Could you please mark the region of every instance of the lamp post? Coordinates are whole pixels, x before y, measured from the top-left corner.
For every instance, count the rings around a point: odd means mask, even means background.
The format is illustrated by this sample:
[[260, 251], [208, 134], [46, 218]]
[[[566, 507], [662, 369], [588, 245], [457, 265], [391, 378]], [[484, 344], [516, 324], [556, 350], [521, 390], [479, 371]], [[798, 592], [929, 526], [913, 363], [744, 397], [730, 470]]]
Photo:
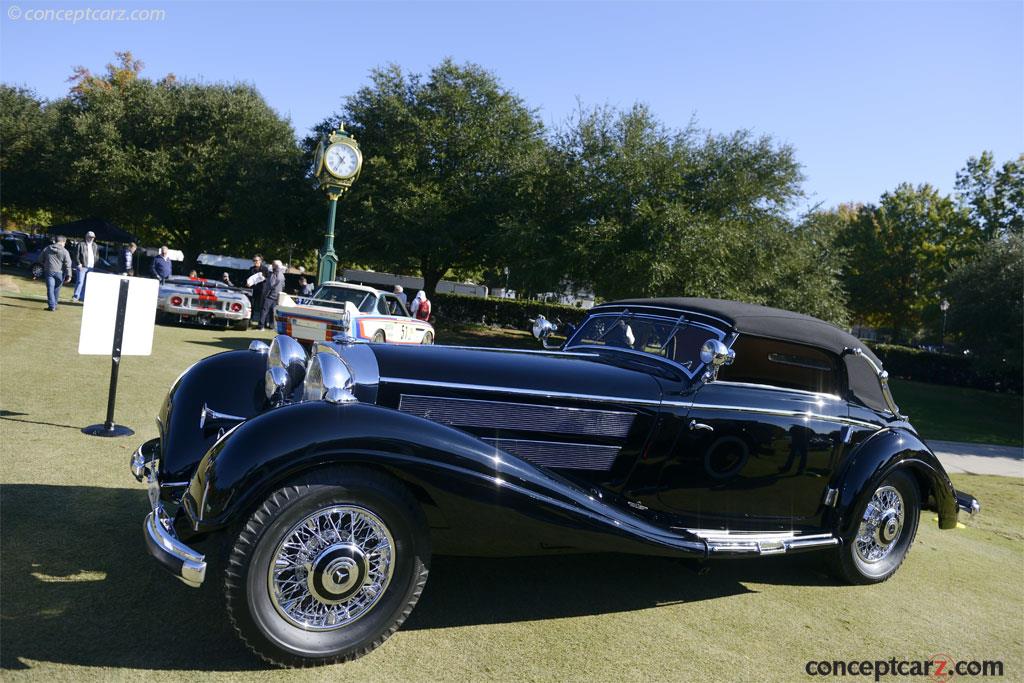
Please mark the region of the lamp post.
[[950, 305], [947, 299], [943, 299], [940, 304], [939, 307], [942, 313], [942, 318], [940, 342], [940, 348], [944, 353], [945, 347], [944, 341], [946, 322], [946, 315]]
[[357, 141], [342, 127], [321, 139], [316, 150], [313, 168], [313, 176], [317, 179], [318, 187], [325, 192], [329, 201], [328, 217], [318, 271], [318, 285], [335, 279], [338, 259], [334, 247], [334, 231], [338, 198], [347, 191], [358, 177], [363, 163], [363, 157]]

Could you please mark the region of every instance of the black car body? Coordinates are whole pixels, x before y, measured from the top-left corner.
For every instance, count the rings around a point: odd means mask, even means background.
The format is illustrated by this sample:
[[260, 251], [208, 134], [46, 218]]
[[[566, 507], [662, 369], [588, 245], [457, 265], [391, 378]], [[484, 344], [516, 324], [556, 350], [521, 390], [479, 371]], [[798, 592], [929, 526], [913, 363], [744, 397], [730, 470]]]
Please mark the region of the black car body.
[[530, 351], [356, 343], [317, 343], [310, 357], [289, 337], [204, 359], [184, 373], [170, 390], [159, 417], [161, 438], [144, 444], [133, 457], [132, 473], [149, 482], [153, 510], [145, 525], [151, 554], [191, 586], [205, 580], [208, 554], [220, 558], [229, 612], [242, 637], [266, 660], [287, 665], [342, 661], [371, 650], [400, 625], [422, 588], [431, 553], [500, 556], [574, 552], [623, 552], [698, 558], [769, 555], [822, 549], [841, 577], [861, 584], [884, 580], [896, 571], [914, 537], [921, 508], [935, 510], [942, 529], [955, 528], [959, 510], [978, 511], [974, 497], [956, 492], [938, 460], [894, 404], [878, 359], [854, 337], [826, 322], [777, 309], [709, 299], [650, 299], [615, 302], [594, 308], [559, 350]]

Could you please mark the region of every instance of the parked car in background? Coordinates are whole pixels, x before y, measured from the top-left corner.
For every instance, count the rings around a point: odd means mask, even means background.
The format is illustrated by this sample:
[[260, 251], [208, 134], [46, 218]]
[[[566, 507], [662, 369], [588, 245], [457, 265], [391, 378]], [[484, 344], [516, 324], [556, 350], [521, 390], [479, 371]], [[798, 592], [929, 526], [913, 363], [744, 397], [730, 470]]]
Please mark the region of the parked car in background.
[[380, 343], [415, 344], [432, 344], [436, 337], [431, 323], [414, 318], [400, 299], [392, 293], [380, 291], [371, 287], [340, 282], [327, 282], [317, 288], [311, 297], [295, 297], [282, 293], [276, 310], [276, 328], [279, 333], [288, 335], [307, 345], [320, 341], [331, 341], [343, 337]]
[[167, 323], [182, 323], [189, 322], [205, 326], [229, 327], [239, 330], [248, 330], [252, 309], [250, 302], [251, 290], [230, 286], [220, 281], [182, 276], [172, 276], [160, 284], [157, 307], [157, 321]]
[[[877, 358], [858, 339], [825, 322], [790, 312], [727, 301], [685, 298], [628, 300], [596, 306], [560, 348], [533, 351], [359, 343], [347, 334], [305, 349], [291, 336], [206, 358], [187, 370], [171, 387], [157, 418], [161, 437], [144, 443], [132, 457], [131, 472], [149, 486], [151, 510], [144, 527], [149, 552], [189, 586], [200, 586], [213, 569], [222, 585], [231, 622], [243, 641], [266, 662], [295, 666], [345, 661], [372, 651], [403, 623], [424, 588], [432, 554], [538, 557], [560, 553], [622, 552], [703, 560], [820, 551], [838, 576], [851, 583], [876, 584], [896, 573], [912, 545], [922, 509], [935, 510], [940, 529], [955, 529], [959, 511], [977, 512], [978, 500], [954, 489], [940, 462], [896, 406]], [[380, 293], [330, 288], [324, 293], [358, 309]], [[539, 317], [534, 334], [548, 343], [552, 325]], [[960, 560], [921, 556], [920, 562]]]

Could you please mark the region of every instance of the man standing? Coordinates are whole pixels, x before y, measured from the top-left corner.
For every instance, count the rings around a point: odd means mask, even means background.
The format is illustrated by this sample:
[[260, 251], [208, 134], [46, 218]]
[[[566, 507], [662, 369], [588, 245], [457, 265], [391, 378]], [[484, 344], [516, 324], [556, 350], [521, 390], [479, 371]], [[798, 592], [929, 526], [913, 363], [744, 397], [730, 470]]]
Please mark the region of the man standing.
[[[246, 280], [246, 285], [251, 288], [252, 292], [251, 300], [253, 313], [262, 312], [264, 304], [264, 294], [266, 281], [270, 275], [270, 269], [264, 263], [261, 254], [256, 254], [253, 258], [253, 265], [250, 269], [249, 274]], [[257, 318], [258, 328], [263, 330], [262, 317], [261, 313]]]
[[308, 282], [306, 278], [303, 276], [299, 278], [299, 293], [301, 296], [308, 297], [312, 296], [314, 290], [314, 286], [312, 283]]
[[393, 292], [399, 300], [401, 300], [403, 307], [408, 307], [408, 301], [407, 296], [404, 292], [404, 288], [400, 285], [394, 285]]
[[121, 256], [122, 274], [130, 276], [134, 276], [134, 268], [135, 264], [134, 259], [134, 254], [137, 248], [136, 243], [130, 242], [124, 249]]
[[84, 301], [85, 282], [87, 274], [92, 272], [98, 260], [98, 246], [95, 241], [95, 233], [92, 231], [88, 231], [85, 236], [85, 241], [78, 244], [76, 250], [76, 256], [78, 280], [76, 284], [76, 288], [72, 300], [75, 301]]
[[259, 329], [269, 328], [273, 328], [274, 322], [274, 314], [278, 302], [278, 298], [284, 287], [285, 283], [285, 270], [283, 264], [280, 260], [275, 260], [269, 277], [264, 284], [266, 285], [263, 291], [264, 298], [262, 306], [262, 313], [260, 319]]
[[168, 246], [161, 246], [158, 256], [153, 261], [151, 267], [151, 274], [162, 283], [171, 276], [172, 272], [171, 263], [168, 257], [169, 251]]
[[71, 280], [73, 265], [69, 252], [65, 249], [66, 237], [58, 236], [53, 244], [48, 245], [41, 252], [39, 258], [43, 268], [44, 278], [47, 289], [48, 311], [53, 311], [57, 308], [60, 287]]

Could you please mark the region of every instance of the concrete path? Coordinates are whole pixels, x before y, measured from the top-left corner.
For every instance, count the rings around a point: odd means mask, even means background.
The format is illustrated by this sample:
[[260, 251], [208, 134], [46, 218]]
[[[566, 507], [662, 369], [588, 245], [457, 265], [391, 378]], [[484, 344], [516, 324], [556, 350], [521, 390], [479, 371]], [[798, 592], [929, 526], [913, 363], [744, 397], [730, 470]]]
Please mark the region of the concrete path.
[[946, 471], [951, 474], [956, 473], [985, 474], [1020, 477], [1024, 477], [1024, 448], [933, 440], [927, 442], [936, 454]]

